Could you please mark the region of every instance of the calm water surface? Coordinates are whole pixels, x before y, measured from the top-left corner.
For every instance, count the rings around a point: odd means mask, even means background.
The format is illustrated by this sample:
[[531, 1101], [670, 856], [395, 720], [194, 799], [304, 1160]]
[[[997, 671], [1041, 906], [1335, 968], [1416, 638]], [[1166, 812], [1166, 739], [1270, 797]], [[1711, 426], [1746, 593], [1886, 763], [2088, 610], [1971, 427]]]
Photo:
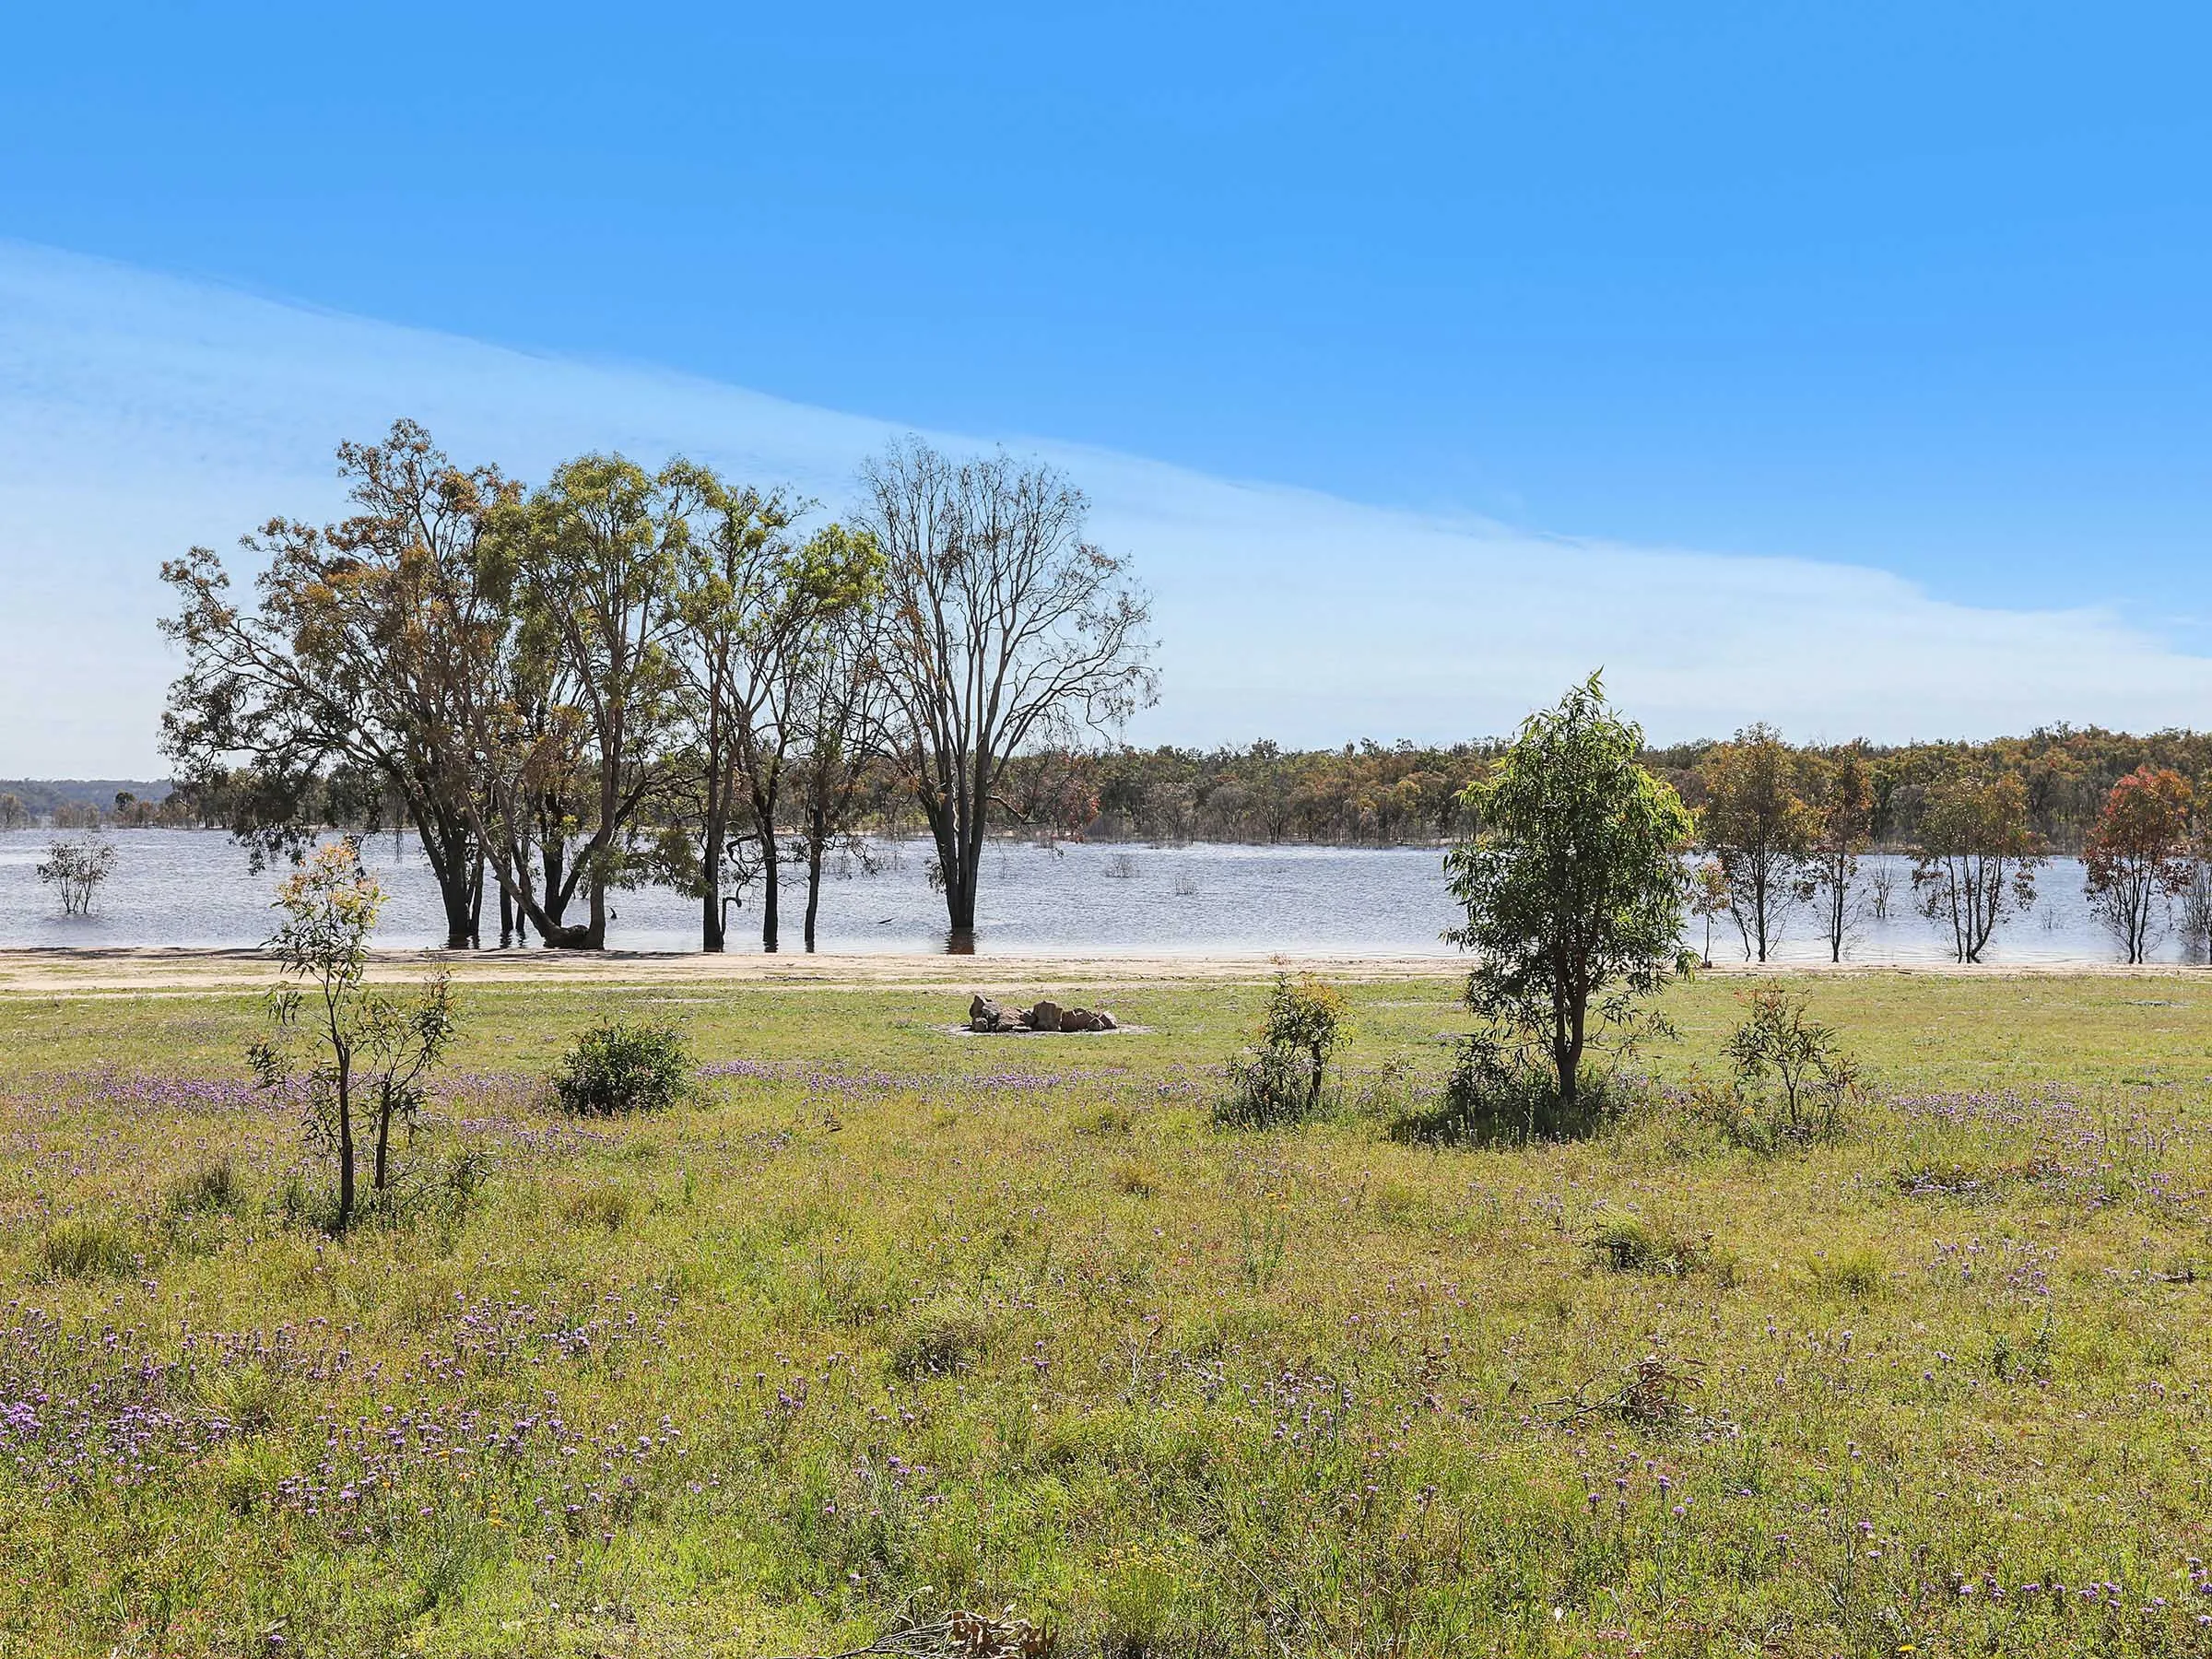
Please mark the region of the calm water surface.
[[[1454, 922], [1437, 850], [1194, 845], [1170, 849], [1074, 843], [1053, 849], [1009, 841], [986, 853], [978, 925], [980, 949], [1010, 953], [1299, 952], [1455, 955], [1438, 936]], [[253, 946], [269, 934], [275, 872], [252, 875], [244, 853], [220, 832], [142, 830], [112, 832], [118, 865], [89, 918], [62, 918], [56, 895], [35, 879], [51, 831], [0, 832], [0, 947]], [[884, 845], [875, 875], [850, 866], [824, 887], [819, 946], [826, 951], [927, 951], [944, 947], [944, 907], [926, 883], [926, 843]], [[2116, 948], [2088, 911], [2077, 860], [2053, 860], [2041, 873], [2037, 908], [2002, 929], [1989, 954], [1996, 961], [2101, 961], [2117, 959]], [[443, 928], [433, 883], [412, 839], [382, 836], [364, 845], [364, 857], [392, 892], [378, 942], [394, 947], [440, 944]], [[1900, 859], [1868, 859], [1868, 870], [1887, 867], [1895, 884], [1888, 920], [1866, 917], [1848, 955], [1864, 961], [1937, 961], [1949, 957], [1947, 937], [1912, 911], [1908, 863]], [[641, 951], [696, 949], [700, 927], [696, 902], [665, 889], [617, 893], [609, 945]], [[1782, 959], [1824, 959], [1815, 917], [1800, 913], [1786, 925]], [[732, 948], [758, 946], [758, 898], [732, 911]], [[798, 948], [804, 885], [783, 889], [784, 948]], [[1712, 933], [1715, 960], [1742, 954], [1733, 929], [1723, 921]], [[2161, 959], [2181, 959], [2171, 936], [2158, 952]]]

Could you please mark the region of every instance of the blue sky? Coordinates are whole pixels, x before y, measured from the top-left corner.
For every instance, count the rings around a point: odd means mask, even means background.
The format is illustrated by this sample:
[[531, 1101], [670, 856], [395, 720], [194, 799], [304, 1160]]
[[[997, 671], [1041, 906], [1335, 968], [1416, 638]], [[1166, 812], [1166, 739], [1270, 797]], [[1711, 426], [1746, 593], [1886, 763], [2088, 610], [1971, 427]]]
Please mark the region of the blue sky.
[[[109, 343], [213, 329], [246, 358], [282, 335], [301, 379], [258, 407], [170, 398], [170, 420], [287, 419], [301, 453], [328, 454], [300, 334], [269, 306], [256, 348], [239, 291], [452, 340], [394, 400], [430, 401], [447, 376], [488, 372], [470, 340], [574, 364], [648, 366], [896, 426], [1154, 459], [1199, 478], [1248, 480], [1544, 540], [1864, 567], [1936, 604], [2036, 613], [2100, 610], [2132, 635], [2121, 657], [2185, 653], [2133, 710], [2205, 723], [2212, 614], [2200, 596], [2212, 456], [2212, 104], [2200, 91], [2212, 14], [2173, 6], [1615, 6], [956, 8], [739, 8], [105, 6], [18, 8], [0, 71], [0, 234], [53, 285], [60, 249], [147, 275], [103, 312]], [[1655, 702], [1655, 727], [1785, 711], [1839, 731], [1895, 717], [1847, 688], [1783, 687], [1763, 709], [1737, 664], [1674, 664], [1670, 642], [1651, 668], [1707, 685]], [[98, 447], [98, 398], [50, 326], [22, 304], [0, 324], [0, 420], [33, 431], [63, 403]], [[1249, 738], [1273, 693], [1230, 687], [1186, 630], [1157, 730], [1197, 739]], [[93, 453], [49, 454], [40, 513], [63, 512], [73, 465], [109, 498], [133, 490], [148, 567], [202, 497]], [[1488, 729], [1510, 700], [1414, 682], [1286, 737], [1353, 736], [1387, 715], [1412, 734]], [[1931, 729], [2093, 713], [2063, 674], [1999, 705], [1975, 699], [1969, 656], [1950, 703], [1914, 693]], [[1679, 626], [1725, 618], [1744, 582], [1726, 566], [1676, 566]], [[309, 473], [284, 465], [206, 504], [304, 511], [253, 492]], [[47, 545], [20, 491], [0, 571]], [[131, 393], [105, 381], [112, 432], [129, 431]], [[117, 591], [115, 626], [155, 601]], [[1498, 629], [1468, 618], [1468, 653]]]

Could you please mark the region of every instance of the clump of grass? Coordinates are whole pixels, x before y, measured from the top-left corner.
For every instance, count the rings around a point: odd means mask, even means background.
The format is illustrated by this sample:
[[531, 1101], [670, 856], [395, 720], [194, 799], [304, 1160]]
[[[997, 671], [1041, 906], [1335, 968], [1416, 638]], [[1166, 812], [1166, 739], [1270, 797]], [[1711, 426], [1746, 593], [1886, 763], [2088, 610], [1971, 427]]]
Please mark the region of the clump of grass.
[[126, 1275], [135, 1271], [142, 1259], [142, 1245], [135, 1235], [112, 1220], [83, 1216], [60, 1222], [41, 1236], [36, 1255], [43, 1276], [62, 1279]]
[[1154, 1197], [1160, 1190], [1164, 1181], [1159, 1171], [1149, 1160], [1138, 1158], [1122, 1159], [1113, 1169], [1111, 1179], [1115, 1188], [1124, 1194], [1143, 1198]]
[[1816, 1255], [1808, 1265], [1815, 1285], [1828, 1293], [1847, 1300], [1864, 1302], [1880, 1298], [1888, 1288], [1888, 1264], [1881, 1253], [1868, 1246], [1856, 1246], [1833, 1253]]
[[1729, 1286], [1735, 1282], [1737, 1268], [1735, 1253], [1715, 1245], [1712, 1233], [1693, 1237], [1661, 1227], [1638, 1215], [1624, 1213], [1607, 1216], [1595, 1224], [1584, 1242], [1598, 1265], [1613, 1272], [1647, 1274], [1677, 1277], [1695, 1273], [1710, 1273]]
[[245, 1198], [243, 1183], [232, 1159], [225, 1155], [205, 1160], [171, 1181], [166, 1191], [166, 1208], [171, 1215], [178, 1218], [234, 1212]]
[[908, 1380], [950, 1375], [971, 1367], [989, 1343], [990, 1325], [982, 1311], [963, 1298], [940, 1299], [911, 1308], [891, 1346], [892, 1368]]
[[618, 1231], [629, 1222], [633, 1210], [633, 1201], [628, 1190], [618, 1186], [603, 1186], [585, 1189], [571, 1195], [563, 1206], [563, 1218], [572, 1227], [587, 1228], [595, 1227], [610, 1232]]
[[1128, 1108], [1107, 1102], [1078, 1114], [1072, 1124], [1077, 1133], [1098, 1136], [1121, 1136], [1130, 1135], [1135, 1119]]
[[551, 1078], [556, 1100], [565, 1111], [582, 1115], [611, 1115], [666, 1109], [680, 1100], [688, 1090], [692, 1067], [687, 1039], [676, 1027], [664, 1022], [606, 1018], [589, 1026], [562, 1057]]
[[252, 1433], [278, 1421], [287, 1395], [286, 1381], [280, 1370], [262, 1362], [234, 1365], [218, 1364], [195, 1373], [191, 1390], [201, 1408], [233, 1430]]

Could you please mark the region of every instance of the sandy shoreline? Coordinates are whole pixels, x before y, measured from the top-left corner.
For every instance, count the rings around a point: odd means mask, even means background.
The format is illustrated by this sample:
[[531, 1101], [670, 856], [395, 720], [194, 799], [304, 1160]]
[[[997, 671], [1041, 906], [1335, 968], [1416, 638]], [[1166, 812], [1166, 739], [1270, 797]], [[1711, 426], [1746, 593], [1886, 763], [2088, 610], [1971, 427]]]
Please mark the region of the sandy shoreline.
[[[1259, 982], [1283, 966], [1352, 982], [1456, 980], [1464, 965], [1453, 956], [1230, 953], [962, 956], [890, 953], [792, 955], [679, 953], [395, 950], [376, 953], [372, 979], [411, 980], [440, 965], [467, 984], [621, 985], [700, 983], [856, 990], [905, 984], [1052, 988], [1116, 983]], [[0, 950], [0, 995], [60, 996], [201, 993], [265, 990], [276, 977], [272, 960], [252, 950], [167, 948]], [[2212, 978], [2212, 969], [2174, 964], [2127, 965], [2088, 962], [1959, 964], [1801, 963], [1758, 965], [1724, 961], [1708, 971], [1723, 975], [1754, 974], [2006, 978], [2052, 977]]]

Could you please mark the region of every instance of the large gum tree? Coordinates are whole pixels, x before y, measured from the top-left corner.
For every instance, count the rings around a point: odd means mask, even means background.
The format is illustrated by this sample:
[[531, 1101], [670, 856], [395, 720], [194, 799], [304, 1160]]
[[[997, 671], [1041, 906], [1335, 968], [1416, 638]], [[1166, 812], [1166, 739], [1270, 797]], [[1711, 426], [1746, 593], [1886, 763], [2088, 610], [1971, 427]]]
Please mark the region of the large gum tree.
[[1019, 464], [1004, 452], [956, 461], [911, 438], [865, 465], [859, 522], [881, 554], [885, 615], [882, 648], [890, 709], [889, 747], [907, 775], [931, 831], [955, 949], [972, 947], [982, 858], [1003, 769], [1027, 745], [1072, 738], [1078, 729], [1111, 730], [1157, 697], [1146, 599], [1131, 580], [1126, 562], [1086, 539], [1087, 500], [1060, 473], [1044, 464]]
[[329, 526], [276, 518], [241, 543], [249, 562], [260, 565], [251, 599], [239, 595], [220, 558], [200, 547], [161, 568], [178, 607], [160, 626], [185, 658], [163, 718], [162, 745], [185, 779], [234, 804], [231, 827], [263, 853], [300, 851], [320, 829], [318, 785], [359, 780], [360, 790], [394, 798], [417, 833], [441, 897], [448, 947], [468, 947], [477, 935], [483, 848], [471, 822], [472, 762], [464, 711], [478, 694], [467, 680], [488, 655], [478, 638], [504, 634], [503, 597], [480, 581], [487, 524], [517, 499], [517, 488], [493, 469], [459, 467], [417, 425], [401, 420], [379, 444], [342, 444], [337, 454], [354, 512]]

